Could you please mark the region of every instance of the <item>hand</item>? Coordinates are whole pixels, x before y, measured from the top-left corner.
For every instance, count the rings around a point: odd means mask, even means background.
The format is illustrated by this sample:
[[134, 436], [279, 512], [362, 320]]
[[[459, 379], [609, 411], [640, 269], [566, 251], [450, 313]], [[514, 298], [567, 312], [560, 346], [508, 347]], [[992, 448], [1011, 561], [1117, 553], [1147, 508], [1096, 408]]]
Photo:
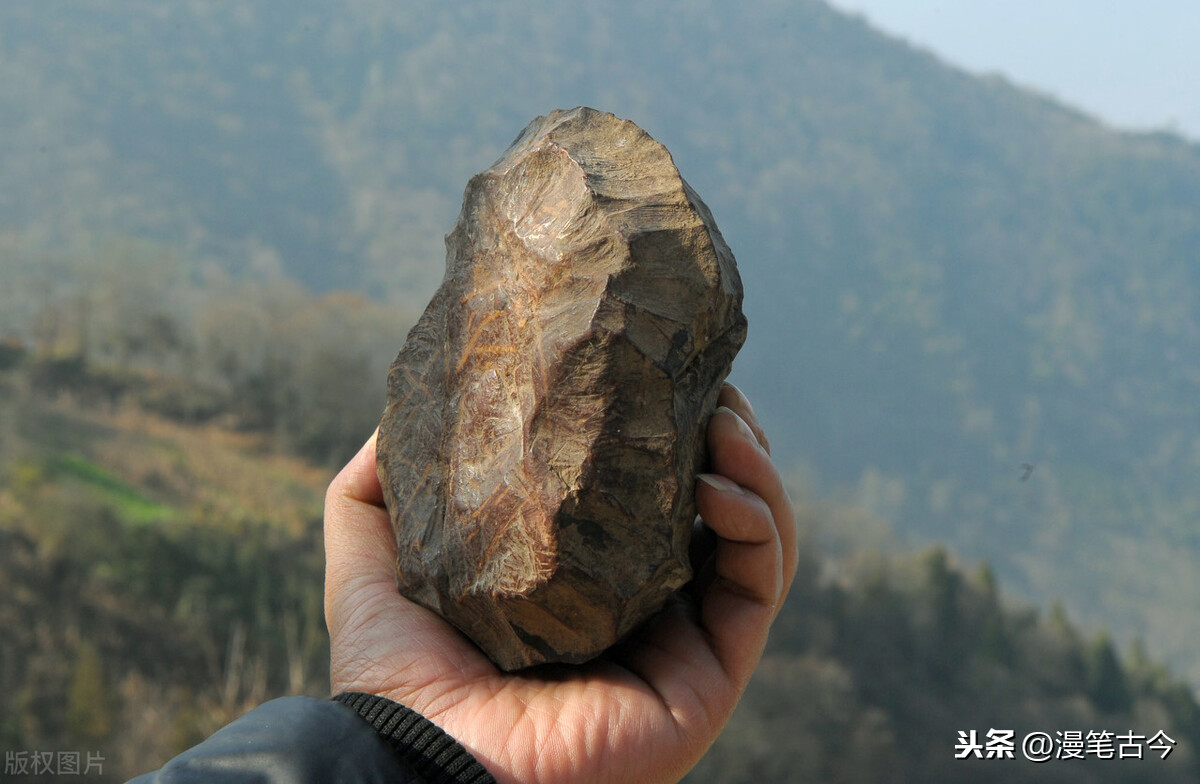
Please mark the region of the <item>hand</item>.
[[331, 681], [333, 692], [360, 691], [386, 696], [423, 714], [465, 746], [501, 783], [546, 784], [553, 782], [676, 782], [702, 757], [725, 725], [762, 654], [770, 626], [786, 595], [798, 563], [793, 509], [769, 455], [767, 441], [742, 393], [726, 384], [707, 431], [712, 474], [703, 474], [695, 489], [698, 512], [716, 538], [716, 547], [696, 593], [679, 595], [626, 642], [587, 665], [546, 667], [510, 674], [498, 670], [476, 646], [436, 614], [398, 594], [394, 579], [395, 544], [376, 473], [374, 435], [333, 481], [327, 492], [325, 518], [326, 580], [325, 612], [331, 638]]

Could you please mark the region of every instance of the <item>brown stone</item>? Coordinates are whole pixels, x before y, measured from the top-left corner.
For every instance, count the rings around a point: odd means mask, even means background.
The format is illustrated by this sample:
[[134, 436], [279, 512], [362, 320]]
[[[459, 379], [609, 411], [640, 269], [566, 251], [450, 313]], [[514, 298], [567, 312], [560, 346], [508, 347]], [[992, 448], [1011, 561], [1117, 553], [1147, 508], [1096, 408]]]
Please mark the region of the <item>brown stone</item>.
[[391, 367], [378, 445], [378, 469], [398, 544], [397, 580], [401, 593], [452, 621], [506, 671], [546, 661], [582, 662], [597, 655], [654, 613], [690, 576], [688, 545], [693, 523], [695, 473], [703, 467], [705, 429], [720, 387], [746, 334], [741, 285], [734, 260], [704, 203], [681, 178], [666, 149], [630, 122], [583, 107], [535, 119], [491, 168], [470, 180], [458, 220], [447, 238], [446, 277]]

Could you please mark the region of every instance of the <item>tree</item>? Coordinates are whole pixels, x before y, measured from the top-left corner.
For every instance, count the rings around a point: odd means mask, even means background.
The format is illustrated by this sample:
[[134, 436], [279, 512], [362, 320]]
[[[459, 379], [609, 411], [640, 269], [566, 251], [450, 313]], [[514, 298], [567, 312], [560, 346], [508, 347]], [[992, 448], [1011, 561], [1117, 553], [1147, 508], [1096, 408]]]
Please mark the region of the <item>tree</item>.
[[68, 694], [66, 717], [68, 732], [72, 737], [83, 740], [98, 740], [107, 737], [112, 729], [112, 697], [105, 678], [105, 671], [101, 657], [95, 645], [83, 639], [76, 648]]
[[1129, 710], [1132, 700], [1125, 673], [1114, 650], [1111, 639], [1107, 633], [1101, 632], [1092, 639], [1085, 652], [1085, 661], [1087, 676], [1087, 693], [1099, 710], [1107, 712], [1121, 712]]

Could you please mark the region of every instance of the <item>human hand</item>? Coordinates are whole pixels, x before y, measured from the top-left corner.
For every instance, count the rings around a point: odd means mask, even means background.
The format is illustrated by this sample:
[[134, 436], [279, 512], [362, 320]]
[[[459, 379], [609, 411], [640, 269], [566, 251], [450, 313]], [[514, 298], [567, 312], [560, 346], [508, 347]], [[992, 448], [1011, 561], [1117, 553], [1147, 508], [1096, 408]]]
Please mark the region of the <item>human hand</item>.
[[500, 782], [530, 784], [558, 782], [676, 782], [705, 754], [727, 721], [761, 657], [770, 625], [784, 600], [796, 570], [797, 550], [793, 509], [769, 455], [768, 443], [743, 395], [727, 383], [707, 430], [711, 474], [703, 474], [695, 489], [698, 512], [717, 540], [707, 568], [699, 570], [694, 592], [680, 594], [625, 642], [585, 665], [543, 666], [515, 673], [500, 672], [476, 646], [438, 615], [400, 595], [394, 582], [395, 542], [376, 473], [374, 435], [332, 482], [325, 498], [326, 579], [325, 611], [331, 639], [331, 681], [333, 692], [362, 691], [387, 697], [424, 715], [466, 747]]

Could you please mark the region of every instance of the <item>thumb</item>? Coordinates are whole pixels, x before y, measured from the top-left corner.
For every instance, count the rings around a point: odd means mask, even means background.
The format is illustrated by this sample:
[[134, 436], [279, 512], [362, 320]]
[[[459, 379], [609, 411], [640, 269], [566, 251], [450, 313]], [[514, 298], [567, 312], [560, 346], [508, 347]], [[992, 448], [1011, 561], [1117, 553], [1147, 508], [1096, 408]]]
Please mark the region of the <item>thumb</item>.
[[332, 481], [326, 493], [324, 524], [326, 617], [331, 620], [337, 607], [330, 606], [352, 596], [368, 586], [384, 583], [391, 588], [394, 584], [395, 542], [376, 470], [376, 431]]

